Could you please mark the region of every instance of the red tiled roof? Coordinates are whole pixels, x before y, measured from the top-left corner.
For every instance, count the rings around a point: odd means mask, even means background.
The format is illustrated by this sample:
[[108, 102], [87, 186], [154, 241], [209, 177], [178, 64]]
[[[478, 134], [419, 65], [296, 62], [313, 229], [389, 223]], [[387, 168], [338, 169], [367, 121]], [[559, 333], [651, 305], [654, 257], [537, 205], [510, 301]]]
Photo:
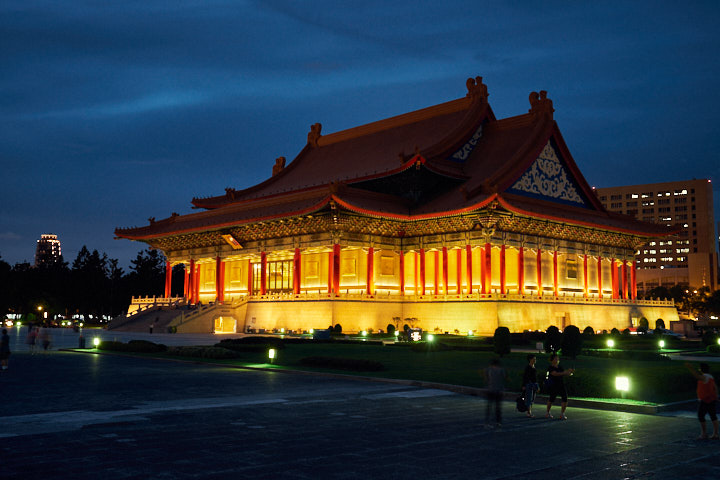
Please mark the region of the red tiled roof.
[[[300, 215], [319, 210], [333, 200], [342, 208], [366, 214], [409, 220], [451, 215], [478, 209], [495, 199], [504, 208], [517, 214], [550, 219], [644, 236], [660, 236], [672, 233], [667, 227], [637, 221], [632, 218], [606, 212], [579, 171], [552, 117], [552, 103], [543, 92], [530, 95], [531, 111], [526, 114], [497, 121], [487, 102], [487, 95], [481, 82], [468, 80], [468, 97], [325, 136], [309, 136], [308, 144], [288, 166], [266, 181], [242, 191], [229, 190], [226, 195], [193, 200], [194, 205], [208, 210], [188, 215], [170, 217], [145, 227], [116, 230], [116, 236], [140, 240], [195, 231], [210, 230], [286, 216]], [[569, 173], [587, 201], [584, 208], [530, 198], [505, 192], [531, 165], [551, 140]], [[346, 185], [397, 175], [408, 167], [421, 168], [454, 179], [447, 190], [419, 204], [412, 204], [399, 192], [377, 193]], [[463, 163], [448, 160], [459, 149], [475, 144], [474, 136], [481, 128], [482, 134]]]

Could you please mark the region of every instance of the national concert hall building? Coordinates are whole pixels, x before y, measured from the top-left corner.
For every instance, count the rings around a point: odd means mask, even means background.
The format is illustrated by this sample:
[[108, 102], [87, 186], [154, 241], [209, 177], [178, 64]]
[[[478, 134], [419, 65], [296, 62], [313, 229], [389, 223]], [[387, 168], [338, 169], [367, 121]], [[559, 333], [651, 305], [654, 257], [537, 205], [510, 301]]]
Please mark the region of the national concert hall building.
[[[550, 325], [600, 329], [633, 327], [644, 316], [653, 326], [655, 319], [678, 320], [672, 301], [637, 300], [635, 254], [639, 246], [677, 230], [607, 211], [581, 174], [553, 118], [553, 104], [544, 91], [531, 93], [529, 113], [497, 120], [488, 102], [487, 88], [479, 77], [467, 80], [467, 93], [463, 98], [338, 132], [323, 135], [319, 122], [311, 126], [307, 143], [292, 162], [277, 157], [268, 180], [241, 191], [228, 187], [223, 195], [191, 200], [200, 212], [154, 220], [142, 227], [116, 229], [116, 237], [140, 241], [162, 251], [167, 256], [166, 297], [170, 296], [173, 265], [185, 264], [184, 303], [201, 306], [189, 311], [180, 308], [172, 322], [179, 332], [241, 332], [253, 329], [302, 331], [341, 323], [344, 331], [377, 330], [407, 324], [431, 331], [490, 334], [500, 325], [515, 331], [545, 329]], [[130, 314], [142, 307], [173, 303], [167, 299], [134, 299]]]

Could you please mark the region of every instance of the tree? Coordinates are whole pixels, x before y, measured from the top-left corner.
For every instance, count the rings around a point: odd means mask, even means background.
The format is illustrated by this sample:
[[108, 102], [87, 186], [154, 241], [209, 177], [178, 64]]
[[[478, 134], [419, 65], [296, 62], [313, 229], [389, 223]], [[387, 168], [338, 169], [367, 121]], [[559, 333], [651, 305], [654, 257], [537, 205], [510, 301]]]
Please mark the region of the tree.
[[138, 253], [136, 258], [131, 261], [130, 273], [128, 275], [129, 287], [129, 293], [133, 296], [164, 296], [165, 256], [156, 249], [146, 249]]
[[638, 333], [646, 333], [649, 327], [649, 323], [648, 321], [645, 317], [641, 317], [638, 323], [638, 325], [637, 329]]
[[562, 342], [562, 334], [557, 326], [552, 325], [547, 328], [545, 337], [544, 342], [544, 348], [547, 353], [551, 353], [556, 352], [560, 349]]
[[493, 340], [494, 350], [498, 355], [502, 356], [511, 352], [511, 335], [509, 329], [506, 327], [499, 327], [495, 330]]
[[583, 340], [579, 328], [574, 325], [569, 325], [563, 330], [562, 341], [562, 352], [564, 356], [570, 356], [573, 360], [579, 355], [582, 349]]

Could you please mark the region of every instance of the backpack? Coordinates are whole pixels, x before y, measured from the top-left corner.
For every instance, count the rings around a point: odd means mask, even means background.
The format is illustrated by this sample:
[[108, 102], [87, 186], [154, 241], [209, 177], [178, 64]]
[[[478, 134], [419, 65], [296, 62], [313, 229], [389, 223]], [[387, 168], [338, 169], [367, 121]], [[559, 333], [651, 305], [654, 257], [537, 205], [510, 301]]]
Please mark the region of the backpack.
[[526, 406], [524, 397], [520, 394], [516, 399], [516, 407], [519, 412], [523, 412], [527, 411], [527, 406]]

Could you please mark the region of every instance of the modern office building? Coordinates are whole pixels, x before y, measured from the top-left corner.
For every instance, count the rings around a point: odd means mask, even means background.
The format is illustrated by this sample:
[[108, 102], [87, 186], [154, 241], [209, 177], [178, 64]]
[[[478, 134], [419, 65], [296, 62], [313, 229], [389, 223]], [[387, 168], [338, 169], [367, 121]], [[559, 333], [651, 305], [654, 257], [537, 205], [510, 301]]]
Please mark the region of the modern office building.
[[202, 305], [168, 325], [180, 331], [308, 330], [340, 323], [345, 331], [385, 329], [389, 324], [417, 326], [430, 331], [492, 334], [499, 325], [514, 331], [545, 329], [549, 326], [604, 329], [633, 327], [641, 318], [673, 320], [678, 316], [671, 302], [637, 300], [635, 284], [635, 251], [647, 241], [659, 242], [678, 230], [606, 211], [577, 167], [553, 117], [553, 104], [544, 91], [531, 93], [529, 112], [498, 120], [489, 104], [487, 89], [480, 77], [466, 81], [467, 94], [462, 98], [346, 130], [324, 135], [318, 122], [311, 126], [306, 145], [291, 163], [277, 157], [268, 180], [240, 191], [229, 187], [221, 195], [191, 200], [199, 212], [185, 215], [174, 214], [141, 227], [116, 229], [117, 237], [144, 242], [167, 255], [166, 297], [171, 293], [172, 265], [185, 264], [185, 302]]
[[51, 234], [42, 234], [40, 239], [37, 241], [34, 265], [36, 267], [54, 264], [55, 263], [60, 260], [62, 254], [61, 251], [61, 243], [58, 239], [57, 235]]
[[658, 286], [682, 285], [696, 288], [707, 287], [714, 291], [718, 288], [718, 255], [713, 206], [712, 182], [706, 178], [693, 180], [603, 188], [597, 188], [596, 193], [607, 210], [632, 216], [642, 221], [668, 225], [678, 225], [682, 228], [678, 235], [662, 239], [652, 239], [637, 251], [637, 279], [639, 292], [646, 292]]

